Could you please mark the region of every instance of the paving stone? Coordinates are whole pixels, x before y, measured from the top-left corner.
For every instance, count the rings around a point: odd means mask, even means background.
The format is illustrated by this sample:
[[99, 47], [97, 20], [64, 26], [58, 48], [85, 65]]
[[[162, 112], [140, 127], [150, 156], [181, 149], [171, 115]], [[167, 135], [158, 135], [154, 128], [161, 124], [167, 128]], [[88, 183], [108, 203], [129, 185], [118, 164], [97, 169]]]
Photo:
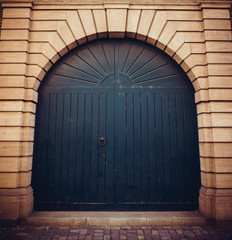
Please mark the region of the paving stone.
[[121, 229], [126, 230], [128, 230], [132, 228], [129, 226], [124, 226], [122, 227], [121, 228]]
[[103, 236], [103, 232], [95, 232], [94, 235], [95, 236], [99, 237]]
[[208, 240], [232, 240], [232, 231], [230, 230], [225, 231], [225, 230], [202, 226], [192, 226], [184, 227], [180, 226], [176, 227], [172, 226], [159, 227], [153, 226], [154, 227], [145, 226], [129, 227], [125, 226], [119, 227], [89, 227], [43, 227], [19, 227], [17, 228], [0, 228], [0, 239], [7, 240], [82, 240], [80, 239], [87, 240], [176, 240], [202, 240], [200, 239]]
[[110, 235], [110, 229], [104, 229], [104, 235]]
[[111, 236], [110, 238], [110, 235], [104, 235], [104, 240], [110, 240]]
[[141, 230], [137, 230], [137, 234], [139, 235], [143, 235], [143, 231]]
[[140, 235], [138, 235], [138, 239], [144, 239], [144, 236]]
[[[119, 230], [119, 234], [122, 235], [124, 235], [128, 232], [125, 230]], [[136, 231], [135, 229], [134, 231]]]
[[123, 235], [125, 236], [119, 236], [119, 239], [122, 240], [126, 240], [127, 238], [127, 236]]
[[91, 240], [92, 239], [92, 235], [87, 235], [85, 239], [86, 240]]
[[156, 230], [152, 230], [152, 235], [159, 235], [158, 231]]
[[87, 229], [80, 229], [80, 234], [83, 235], [87, 234]]

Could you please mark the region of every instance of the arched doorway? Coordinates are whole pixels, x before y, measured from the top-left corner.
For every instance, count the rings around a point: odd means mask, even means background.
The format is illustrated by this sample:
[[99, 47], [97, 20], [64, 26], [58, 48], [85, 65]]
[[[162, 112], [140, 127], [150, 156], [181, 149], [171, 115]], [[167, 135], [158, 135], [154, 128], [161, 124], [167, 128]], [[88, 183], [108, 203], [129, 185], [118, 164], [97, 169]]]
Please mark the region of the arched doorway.
[[39, 99], [37, 110], [32, 184], [34, 189], [35, 203], [35, 209], [42, 210], [192, 210], [198, 208], [198, 193], [200, 185], [200, 174], [197, 129], [196, 109], [194, 101], [194, 90], [188, 78], [181, 68], [168, 56], [158, 49], [144, 43], [133, 40], [117, 39], [92, 42], [82, 46], [68, 54], [57, 63], [45, 78], [39, 89]]

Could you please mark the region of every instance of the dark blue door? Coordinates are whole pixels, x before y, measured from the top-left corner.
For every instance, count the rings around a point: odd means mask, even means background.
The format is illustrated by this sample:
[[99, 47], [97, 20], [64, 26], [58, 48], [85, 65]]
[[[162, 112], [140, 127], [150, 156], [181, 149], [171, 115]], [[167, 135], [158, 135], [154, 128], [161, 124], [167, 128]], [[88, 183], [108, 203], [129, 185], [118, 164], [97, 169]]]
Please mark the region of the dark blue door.
[[33, 184], [35, 199], [35, 208], [41, 210], [188, 210], [197, 209], [198, 195], [200, 179], [196, 111], [194, 100], [194, 91], [187, 76], [177, 64], [168, 56], [156, 48], [134, 40], [103, 40], [84, 45], [73, 51], [65, 57], [50, 71], [39, 90], [39, 99], [37, 110], [33, 171]]

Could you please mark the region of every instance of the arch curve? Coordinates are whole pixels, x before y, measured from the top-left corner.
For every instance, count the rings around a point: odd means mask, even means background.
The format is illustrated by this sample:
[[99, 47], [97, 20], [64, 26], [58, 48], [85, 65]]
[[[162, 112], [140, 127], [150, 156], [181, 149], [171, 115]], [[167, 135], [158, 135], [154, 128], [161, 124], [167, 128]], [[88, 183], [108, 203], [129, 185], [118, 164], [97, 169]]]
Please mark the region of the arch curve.
[[[41, 82], [42, 82], [45, 75], [45, 72], [49, 72], [49, 71], [58, 60], [65, 56], [72, 51], [76, 49], [77, 49], [83, 45], [93, 42], [97, 40], [106, 39], [113, 39], [111, 38], [96, 38], [101, 35], [105, 36], [104, 32], [102, 33], [91, 34], [91, 36], [96, 36], [97, 37], [92, 39], [90, 40], [92, 41], [83, 41], [83, 38], [79, 39], [77, 39], [70, 44], [70, 46], [74, 46], [67, 51], [67, 47], [61, 49], [58, 53], [54, 53], [54, 57], [53, 55], [51, 59], [53, 59], [52, 62], [53, 63], [51, 66], [51, 62], [49, 59], [44, 65], [40, 71], [37, 71], [36, 78], [41, 80]], [[162, 43], [155, 39], [149, 38], [149, 41], [145, 42], [149, 45], [158, 49], [163, 53], [163, 49], [167, 47], [168, 51], [164, 52], [166, 54], [176, 62], [174, 58], [174, 50], [173, 50], [166, 46]], [[180, 60], [181, 59], [178, 55], [178, 60], [184, 63], [186, 68], [182, 70], [188, 75], [188, 76], [191, 81], [193, 81], [197, 79], [197, 77], [193, 71], [192, 73], [191, 67], [187, 65], [189, 64], [184, 62], [184, 59]], [[40, 84], [39, 84], [35, 82], [33, 87], [34, 89], [38, 89], [38, 88]], [[195, 86], [197, 85], [193, 85], [194, 89], [197, 90], [200, 88]], [[131, 37], [126, 38], [129, 39], [133, 40], [135, 38]], [[152, 46], [151, 42], [156, 42], [156, 44]], [[143, 35], [144, 39], [146, 38], [145, 34], [144, 36]], [[81, 39], [80, 44], [76, 44], [80, 41]], [[88, 36], [86, 36], [86, 39], [88, 39]], [[142, 42], [144, 42], [140, 40], [136, 40]], [[64, 55], [64, 49], [66, 53]], [[57, 54], [58, 54], [59, 57], [57, 57]], [[116, 38], [119, 39], [121, 38]], [[164, 48], [162, 47], [165, 46]]]

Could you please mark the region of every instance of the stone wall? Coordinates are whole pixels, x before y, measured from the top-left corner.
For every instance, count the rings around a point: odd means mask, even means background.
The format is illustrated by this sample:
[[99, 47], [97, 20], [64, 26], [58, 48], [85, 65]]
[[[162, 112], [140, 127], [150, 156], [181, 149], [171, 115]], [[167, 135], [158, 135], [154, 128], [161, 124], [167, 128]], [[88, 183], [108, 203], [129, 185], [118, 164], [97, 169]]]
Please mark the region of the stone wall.
[[232, 219], [232, 211], [228, 211], [232, 206], [232, 53], [230, 11], [231, 2], [217, 1], [206, 2], [197, 0], [165, 1], [167, 3], [159, 3], [152, 1], [148, 4], [144, 4], [140, 1], [132, 4], [111, 2], [92, 4], [77, 4], [70, 0], [62, 4], [53, 4], [46, 1], [9, 1], [3, 2], [3, 16], [0, 49], [0, 181], [0, 219], [15, 219], [26, 216], [33, 210], [33, 192], [31, 186], [31, 180], [33, 153], [34, 130], [36, 113], [37, 91], [40, 84], [47, 72], [55, 62], [72, 49], [86, 42], [99, 38], [135, 38], [155, 46], [166, 52], [182, 67], [189, 77], [195, 89], [195, 101], [197, 105], [202, 186], [199, 200], [200, 210], [206, 217], [221, 220]]

